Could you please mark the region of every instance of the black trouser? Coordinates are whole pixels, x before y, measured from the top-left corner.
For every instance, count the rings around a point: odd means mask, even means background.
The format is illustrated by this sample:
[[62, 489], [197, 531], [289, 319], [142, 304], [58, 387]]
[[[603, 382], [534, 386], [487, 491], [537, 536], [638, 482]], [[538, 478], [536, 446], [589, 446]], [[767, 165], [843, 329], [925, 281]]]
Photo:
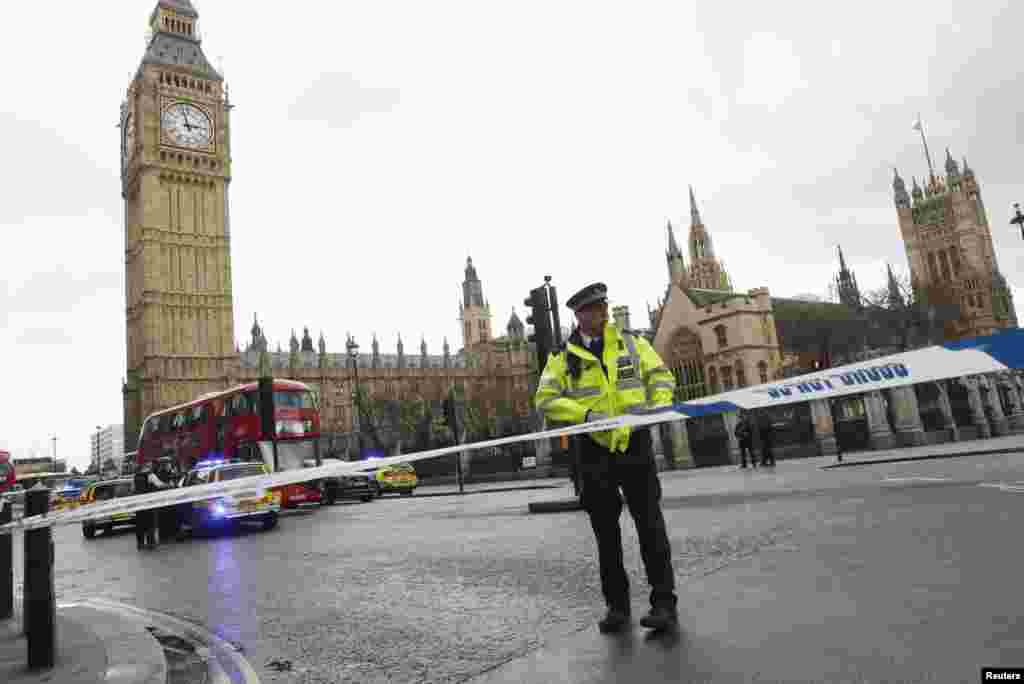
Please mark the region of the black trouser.
[[741, 463], [742, 467], [747, 467], [747, 461], [749, 457], [751, 465], [755, 466], [757, 465], [756, 458], [753, 451], [753, 446], [751, 441], [744, 441], [740, 440], [739, 444], [741, 456]]
[[773, 452], [773, 448], [771, 444], [766, 444], [762, 446], [762, 453], [761, 464], [764, 465], [766, 464], [775, 465], [775, 458]]
[[158, 509], [159, 531], [160, 541], [168, 541], [176, 537], [178, 528], [177, 511], [175, 506], [169, 506]]
[[156, 540], [155, 537], [154, 514], [153, 510], [136, 511], [136, 523], [135, 527], [137, 544], [140, 547], [150, 544], [155, 544]]
[[589, 516], [597, 540], [602, 591], [608, 606], [629, 612], [630, 606], [628, 577], [624, 568], [620, 525], [619, 520], [622, 508], [621, 488], [637, 529], [642, 557], [651, 589], [650, 600], [652, 604], [668, 604], [674, 608], [677, 602], [669, 541], [660, 505], [661, 489], [656, 470], [649, 431], [642, 428], [631, 435], [626, 453], [613, 454], [585, 435], [580, 441], [581, 459], [582, 503]]

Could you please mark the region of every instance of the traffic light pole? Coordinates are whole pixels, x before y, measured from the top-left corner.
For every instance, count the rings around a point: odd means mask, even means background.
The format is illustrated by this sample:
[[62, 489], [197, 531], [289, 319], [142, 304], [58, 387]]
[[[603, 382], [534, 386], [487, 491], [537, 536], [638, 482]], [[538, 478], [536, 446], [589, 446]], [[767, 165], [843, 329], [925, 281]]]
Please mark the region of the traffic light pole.
[[[527, 339], [536, 346], [538, 365], [538, 383], [550, 354], [560, 349], [563, 343], [558, 308], [556, 288], [550, 284], [551, 276], [544, 276], [544, 285], [532, 290], [525, 303], [532, 313], [526, 318], [526, 323], [534, 326], [534, 334]], [[581, 485], [579, 473], [579, 448], [577, 438], [571, 437], [568, 444], [571, 472], [574, 488], [574, 498], [566, 500], [529, 503], [528, 510], [532, 513], [559, 512], [581, 510]]]

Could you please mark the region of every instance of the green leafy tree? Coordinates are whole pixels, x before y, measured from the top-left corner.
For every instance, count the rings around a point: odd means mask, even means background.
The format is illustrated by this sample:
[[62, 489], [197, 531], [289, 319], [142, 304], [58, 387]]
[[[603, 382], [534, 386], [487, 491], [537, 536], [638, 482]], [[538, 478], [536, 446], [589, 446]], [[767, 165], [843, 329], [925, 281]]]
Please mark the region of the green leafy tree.
[[495, 430], [497, 421], [493, 409], [483, 401], [474, 399], [465, 402], [465, 428], [468, 441], [484, 440], [492, 436]]
[[383, 413], [381, 409], [382, 400], [370, 400], [365, 387], [359, 386], [354, 393], [354, 402], [357, 413], [359, 430], [368, 436], [371, 441], [371, 446], [378, 449], [382, 447], [382, 442], [379, 430], [379, 423]]
[[407, 443], [414, 443], [428, 411], [427, 402], [421, 397], [417, 396], [411, 398], [399, 400], [398, 405], [399, 439], [399, 450], [401, 445]]

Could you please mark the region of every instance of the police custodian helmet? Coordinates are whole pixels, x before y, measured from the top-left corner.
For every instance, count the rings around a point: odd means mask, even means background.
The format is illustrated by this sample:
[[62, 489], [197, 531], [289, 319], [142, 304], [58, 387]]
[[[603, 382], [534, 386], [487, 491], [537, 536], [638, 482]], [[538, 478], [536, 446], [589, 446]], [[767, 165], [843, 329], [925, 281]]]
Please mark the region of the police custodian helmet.
[[598, 282], [586, 286], [569, 298], [565, 305], [572, 310], [576, 311], [590, 304], [601, 301], [607, 300], [607, 286], [603, 283]]

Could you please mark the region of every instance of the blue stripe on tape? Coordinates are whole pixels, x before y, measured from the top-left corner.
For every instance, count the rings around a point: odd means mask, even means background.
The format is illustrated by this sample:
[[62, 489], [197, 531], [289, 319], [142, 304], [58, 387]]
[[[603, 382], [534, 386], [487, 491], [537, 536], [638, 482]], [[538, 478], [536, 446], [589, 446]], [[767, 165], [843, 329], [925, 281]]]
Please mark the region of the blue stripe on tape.
[[717, 402], [702, 404], [678, 403], [673, 405], [672, 409], [691, 418], [699, 417], [737, 411], [740, 407], [735, 403], [728, 401], [719, 401]]
[[954, 351], [972, 349], [986, 353], [1008, 368], [1019, 369], [1024, 368], [1024, 329], [1016, 328], [991, 335], [975, 337], [944, 344], [944, 348]]

